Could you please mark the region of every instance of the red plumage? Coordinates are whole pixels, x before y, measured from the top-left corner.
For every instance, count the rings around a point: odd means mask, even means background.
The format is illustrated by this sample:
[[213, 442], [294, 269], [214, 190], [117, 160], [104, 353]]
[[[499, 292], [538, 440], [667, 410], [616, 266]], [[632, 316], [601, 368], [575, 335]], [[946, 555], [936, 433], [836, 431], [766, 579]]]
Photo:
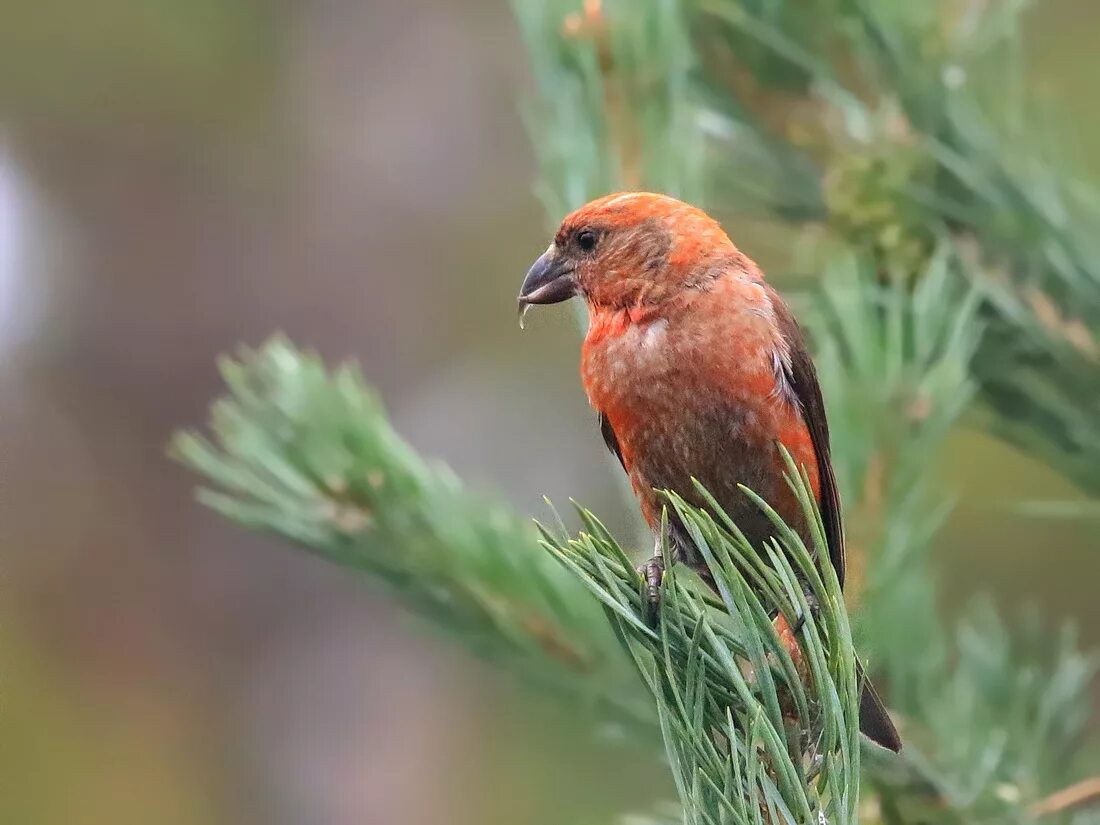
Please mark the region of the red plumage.
[[[793, 316], [753, 262], [738, 250], [717, 222], [697, 208], [666, 196], [647, 193], [622, 193], [596, 200], [566, 217], [549, 249], [530, 270], [521, 292], [521, 304], [553, 303], [580, 293], [588, 306], [590, 321], [582, 350], [581, 373], [585, 390], [600, 419], [605, 440], [620, 459], [651, 529], [660, 530], [662, 506], [657, 490], [668, 489], [703, 507], [691, 479], [699, 480], [756, 546], [774, 532], [769, 520], [737, 487], [741, 483], [761, 496], [811, 544], [800, 506], [785, 480], [780, 444], [806, 469], [820, 505], [832, 563], [843, 583], [844, 552], [839, 499], [830, 459], [827, 422], [813, 364]], [[900, 748], [897, 734], [869, 684], [865, 683], [860, 725], [871, 738], [894, 751]], [[673, 544], [681, 559], [710, 579], [703, 560], [673, 522]]]
[[763, 539], [770, 533], [770, 523], [736, 487], [743, 483], [765, 498], [793, 525], [802, 514], [783, 477], [783, 461], [776, 444], [782, 443], [808, 470], [815, 494], [819, 493], [819, 474], [811, 437], [798, 408], [790, 402], [773, 358], [782, 345], [775, 339], [774, 322], [768, 318], [768, 293], [758, 282], [722, 277], [707, 291], [692, 291], [643, 312], [595, 306], [582, 352], [582, 379], [591, 405], [605, 417], [618, 443], [621, 457], [648, 524], [657, 530], [662, 511], [655, 489], [673, 489], [701, 506], [690, 479], [694, 476], [713, 494], [750, 538]]

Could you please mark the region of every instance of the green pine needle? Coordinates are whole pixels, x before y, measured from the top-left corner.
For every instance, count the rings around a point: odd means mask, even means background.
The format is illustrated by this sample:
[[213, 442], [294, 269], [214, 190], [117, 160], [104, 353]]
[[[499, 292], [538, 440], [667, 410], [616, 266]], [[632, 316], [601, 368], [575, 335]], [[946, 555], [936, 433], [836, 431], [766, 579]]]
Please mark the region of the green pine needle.
[[[707, 561], [721, 596], [721, 610], [693, 575], [673, 566], [663, 583], [657, 632], [645, 625], [644, 583], [618, 544], [586, 509], [578, 510], [590, 532], [572, 538], [543, 529], [544, 546], [570, 570], [606, 608], [607, 617], [657, 703], [656, 710], [686, 823], [807, 822], [854, 823], [859, 780], [858, 701], [853, 648], [840, 586], [835, 573], [821, 576], [814, 558], [828, 558], [820, 530], [812, 552], [771, 510], [780, 538], [769, 547], [767, 564], [739, 532], [720, 526], [729, 519], [719, 511], [718, 521], [672, 493], [665, 498]], [[801, 621], [799, 641], [808, 669], [801, 677], [774, 627], [771, 616], [782, 613], [794, 627]], [[788, 456], [792, 485], [812, 524], [820, 517], [804, 476], [797, 473]], [[810, 609], [805, 586], [819, 609]]]

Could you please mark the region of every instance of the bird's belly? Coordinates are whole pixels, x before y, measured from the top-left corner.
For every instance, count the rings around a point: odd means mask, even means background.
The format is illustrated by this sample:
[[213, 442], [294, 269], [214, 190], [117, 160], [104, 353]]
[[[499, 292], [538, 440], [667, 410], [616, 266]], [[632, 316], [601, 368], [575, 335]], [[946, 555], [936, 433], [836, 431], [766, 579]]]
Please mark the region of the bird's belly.
[[631, 479], [648, 519], [654, 524], [659, 521], [662, 503], [658, 490], [671, 490], [695, 506], [706, 507], [706, 501], [696, 487], [696, 479], [755, 545], [774, 533], [770, 522], [741, 490], [739, 484], [748, 487], [774, 506], [785, 519], [795, 516], [790, 510], [780, 454], [776, 445], [776, 430], [769, 418], [772, 411], [756, 409], [752, 406], [723, 404], [709, 409], [684, 409], [673, 419], [663, 416], [650, 417], [630, 435]]
[[[775, 392], [773, 358], [750, 351], [733, 351], [721, 361], [722, 370], [700, 369], [700, 364], [708, 363], [706, 340], [684, 351], [684, 341], [669, 338], [676, 330], [651, 325], [587, 347], [581, 368], [591, 404], [607, 418], [619, 446], [622, 459], [648, 524], [658, 528], [664, 502], [658, 490], [671, 490], [698, 507], [706, 506], [692, 479], [698, 480], [751, 541], [758, 543], [774, 533], [770, 521], [737, 486], [744, 485], [758, 494], [792, 525], [801, 520], [799, 508], [784, 479], [784, 463], [777, 444], [781, 442], [814, 473], [816, 466], [812, 444], [799, 410]], [[672, 358], [672, 351], [685, 356]]]

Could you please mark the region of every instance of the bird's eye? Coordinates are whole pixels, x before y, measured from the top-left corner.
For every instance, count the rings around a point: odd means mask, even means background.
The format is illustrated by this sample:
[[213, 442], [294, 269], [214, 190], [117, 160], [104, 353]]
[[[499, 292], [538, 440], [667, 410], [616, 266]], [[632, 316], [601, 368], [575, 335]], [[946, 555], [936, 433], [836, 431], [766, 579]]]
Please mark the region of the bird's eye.
[[579, 232], [576, 237], [576, 242], [579, 248], [585, 252], [590, 252], [595, 248], [597, 241], [597, 237], [595, 232], [591, 230], [586, 229]]

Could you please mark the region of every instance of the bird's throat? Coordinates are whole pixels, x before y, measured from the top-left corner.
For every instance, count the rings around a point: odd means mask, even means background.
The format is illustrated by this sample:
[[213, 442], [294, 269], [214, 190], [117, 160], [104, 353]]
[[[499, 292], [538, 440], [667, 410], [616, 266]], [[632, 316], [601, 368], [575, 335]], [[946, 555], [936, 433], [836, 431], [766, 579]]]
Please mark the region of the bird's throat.
[[655, 305], [637, 305], [623, 308], [589, 307], [589, 325], [585, 341], [585, 346], [595, 346], [611, 338], [621, 337], [630, 332], [657, 322], [661, 320], [659, 307]]

